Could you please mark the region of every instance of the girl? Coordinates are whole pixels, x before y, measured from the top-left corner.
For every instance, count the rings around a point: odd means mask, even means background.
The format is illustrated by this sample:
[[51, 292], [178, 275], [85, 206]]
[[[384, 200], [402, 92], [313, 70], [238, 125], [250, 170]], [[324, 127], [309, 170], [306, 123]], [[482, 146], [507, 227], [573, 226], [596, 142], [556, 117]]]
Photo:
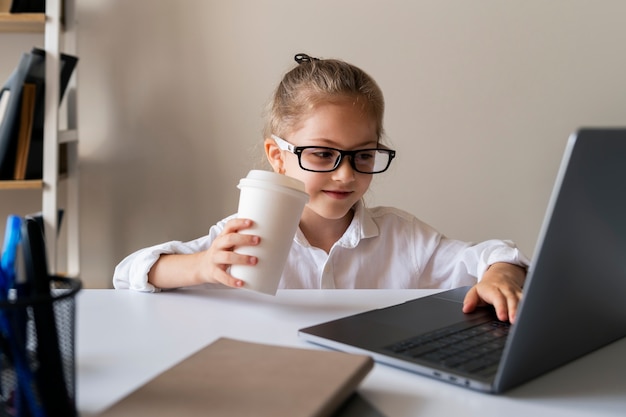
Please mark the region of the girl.
[[[273, 97], [264, 134], [264, 147], [267, 158], [274, 171], [303, 181], [310, 199], [303, 212], [281, 280], [280, 288], [450, 288], [471, 285], [462, 310], [469, 312], [479, 305], [488, 303], [494, 306], [499, 319], [514, 321], [528, 262], [511, 241], [493, 240], [475, 244], [449, 239], [408, 213], [391, 207], [367, 208], [362, 200], [374, 175], [387, 170], [396, 153], [382, 144], [384, 103], [382, 92], [373, 79], [359, 68], [340, 60], [311, 58], [303, 53], [294, 57], [298, 64], [284, 76]], [[186, 243], [173, 241], [140, 250], [126, 257], [116, 268], [113, 280], [115, 288], [130, 288], [141, 292], [209, 283], [241, 288], [244, 283], [228, 274], [232, 264], [256, 264], [257, 258], [234, 252], [239, 247], [259, 244], [259, 237], [237, 233], [251, 226], [251, 221], [233, 215], [212, 226], [208, 235]]]

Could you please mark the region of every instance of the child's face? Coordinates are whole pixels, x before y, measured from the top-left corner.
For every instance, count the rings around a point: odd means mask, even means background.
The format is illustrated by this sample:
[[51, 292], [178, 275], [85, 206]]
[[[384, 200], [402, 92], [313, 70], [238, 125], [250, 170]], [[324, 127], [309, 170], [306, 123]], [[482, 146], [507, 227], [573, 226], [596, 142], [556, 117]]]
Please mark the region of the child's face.
[[[303, 120], [299, 128], [283, 138], [295, 146], [322, 146], [336, 148], [342, 150], [353, 150], [377, 147], [378, 142], [375, 121], [353, 106], [351, 101], [318, 105], [308, 117]], [[323, 218], [337, 220], [346, 216], [355, 203], [360, 200], [369, 187], [373, 175], [356, 172], [350, 165], [349, 157], [344, 157], [335, 171], [322, 173], [306, 171], [300, 168], [297, 155], [283, 150], [280, 154], [283, 172], [287, 175], [303, 181], [310, 199], [305, 210], [311, 210]]]

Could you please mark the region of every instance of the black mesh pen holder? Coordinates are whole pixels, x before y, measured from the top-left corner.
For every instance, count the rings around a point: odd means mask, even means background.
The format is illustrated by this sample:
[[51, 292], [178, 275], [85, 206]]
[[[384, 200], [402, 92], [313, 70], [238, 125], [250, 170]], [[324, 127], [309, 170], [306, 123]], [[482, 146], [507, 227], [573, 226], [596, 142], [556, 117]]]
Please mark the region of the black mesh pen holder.
[[19, 286], [8, 299], [0, 301], [0, 416], [49, 417], [77, 417], [76, 404], [75, 334], [76, 296], [82, 285], [80, 280], [52, 275], [50, 279], [50, 293], [33, 295], [21, 294]]

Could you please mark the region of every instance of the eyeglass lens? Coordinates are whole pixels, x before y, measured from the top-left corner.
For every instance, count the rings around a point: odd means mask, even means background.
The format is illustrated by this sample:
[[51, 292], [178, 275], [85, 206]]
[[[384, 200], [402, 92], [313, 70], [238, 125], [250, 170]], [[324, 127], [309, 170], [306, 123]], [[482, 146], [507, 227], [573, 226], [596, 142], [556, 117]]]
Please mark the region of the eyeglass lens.
[[[301, 150], [300, 161], [302, 168], [315, 171], [332, 171], [339, 165], [342, 155], [339, 151], [327, 148], [306, 148]], [[354, 152], [351, 156], [351, 161], [354, 168], [358, 171], [364, 173], [374, 173], [384, 171], [387, 167], [391, 158], [388, 152], [376, 150], [364, 150]]]

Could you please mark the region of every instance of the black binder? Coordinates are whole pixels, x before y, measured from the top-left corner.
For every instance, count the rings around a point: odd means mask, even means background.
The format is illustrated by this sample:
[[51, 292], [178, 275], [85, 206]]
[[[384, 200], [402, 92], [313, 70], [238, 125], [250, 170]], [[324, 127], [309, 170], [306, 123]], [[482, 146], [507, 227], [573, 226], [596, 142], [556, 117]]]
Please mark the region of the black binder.
[[13, 0], [10, 9], [10, 13], [45, 13], [45, 0]]
[[25, 53], [21, 58], [18, 65], [0, 91], [0, 103], [2, 103], [0, 117], [0, 180], [12, 179], [14, 171], [20, 114], [22, 98], [22, 91], [24, 83], [27, 81], [29, 70], [31, 65], [32, 55]]
[[[45, 51], [38, 48], [33, 48], [30, 53], [33, 57], [29, 73], [29, 81], [38, 84], [35, 109], [30, 147], [27, 163], [25, 179], [41, 179], [43, 175], [43, 144], [45, 85]], [[62, 101], [70, 79], [78, 60], [77, 57], [65, 54], [60, 54], [60, 78], [59, 103]]]

